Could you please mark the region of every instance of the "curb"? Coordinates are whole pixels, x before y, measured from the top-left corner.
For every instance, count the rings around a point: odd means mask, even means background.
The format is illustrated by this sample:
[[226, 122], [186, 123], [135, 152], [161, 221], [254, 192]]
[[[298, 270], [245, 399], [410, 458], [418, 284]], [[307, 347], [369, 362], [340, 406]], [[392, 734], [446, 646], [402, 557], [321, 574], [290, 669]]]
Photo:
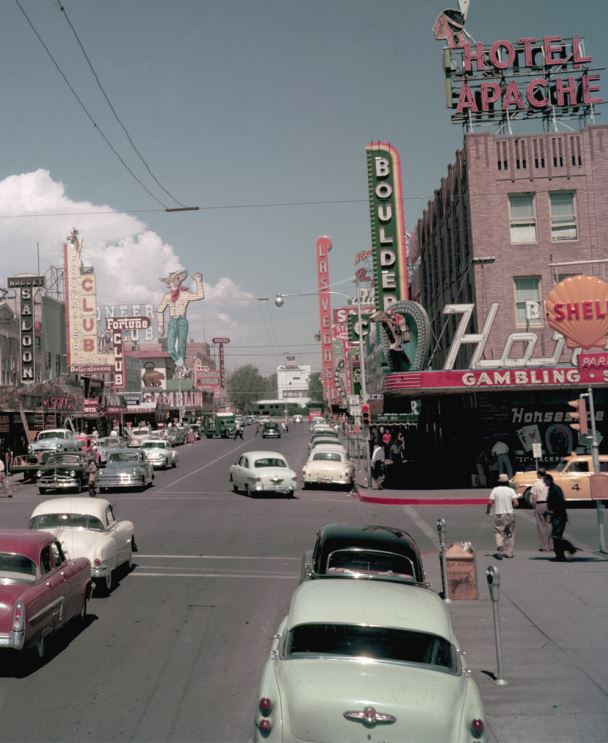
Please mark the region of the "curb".
[[365, 502], [376, 503], [384, 505], [411, 505], [424, 506], [443, 505], [472, 506], [485, 505], [489, 502], [487, 497], [473, 497], [457, 498], [445, 497], [441, 498], [435, 497], [424, 498], [416, 497], [403, 497], [377, 496], [369, 494], [370, 491], [362, 491], [357, 488], [356, 495], [360, 501]]

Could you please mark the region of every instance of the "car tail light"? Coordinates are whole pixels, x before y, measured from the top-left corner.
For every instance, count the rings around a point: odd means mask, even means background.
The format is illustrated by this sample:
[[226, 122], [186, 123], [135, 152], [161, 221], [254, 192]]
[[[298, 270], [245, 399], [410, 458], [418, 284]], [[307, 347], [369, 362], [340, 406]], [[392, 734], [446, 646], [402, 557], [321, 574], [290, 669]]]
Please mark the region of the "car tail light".
[[270, 720], [266, 718], [262, 718], [258, 723], [258, 729], [261, 735], [265, 738], [269, 736], [272, 730], [272, 724]]
[[96, 558], [93, 562], [94, 565], [96, 566], [100, 566], [101, 564], [101, 560], [98, 558]]
[[472, 736], [476, 739], [480, 739], [483, 735], [485, 730], [485, 726], [483, 720], [479, 718], [474, 718], [471, 723], [470, 728]]
[[25, 630], [25, 608], [23, 602], [18, 602], [15, 607], [13, 619], [12, 630], [15, 632], [19, 632]]
[[259, 702], [259, 711], [264, 717], [268, 717], [270, 715], [272, 708], [272, 704], [271, 700], [267, 697], [262, 697]]

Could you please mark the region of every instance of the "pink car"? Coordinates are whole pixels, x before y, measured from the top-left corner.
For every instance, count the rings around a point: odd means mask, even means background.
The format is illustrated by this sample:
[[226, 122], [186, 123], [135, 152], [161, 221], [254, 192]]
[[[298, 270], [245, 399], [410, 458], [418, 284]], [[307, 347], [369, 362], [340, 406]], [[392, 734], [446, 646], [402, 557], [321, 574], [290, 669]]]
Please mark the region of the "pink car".
[[87, 603], [91, 589], [91, 565], [87, 558], [66, 559], [59, 542], [54, 535], [47, 532], [28, 530], [0, 530], [0, 649], [34, 649], [41, 660], [45, 655], [47, 637], [76, 617], [85, 618]]

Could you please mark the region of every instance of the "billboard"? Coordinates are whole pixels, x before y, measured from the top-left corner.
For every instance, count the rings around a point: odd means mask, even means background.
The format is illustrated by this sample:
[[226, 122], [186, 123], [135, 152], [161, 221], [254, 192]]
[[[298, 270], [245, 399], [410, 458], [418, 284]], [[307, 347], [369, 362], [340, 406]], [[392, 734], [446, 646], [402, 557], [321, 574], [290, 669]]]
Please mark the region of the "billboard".
[[326, 236], [320, 236], [316, 242], [316, 249], [319, 303], [321, 347], [322, 358], [321, 381], [325, 401], [329, 404], [338, 397], [334, 377], [335, 374], [332, 329], [332, 321], [329, 276], [329, 253], [332, 248], [332, 240]]
[[44, 287], [44, 276], [38, 275], [24, 275], [7, 278], [7, 285], [9, 289], [16, 289], [19, 293], [20, 350], [20, 371], [22, 384], [27, 384], [35, 382], [35, 343], [34, 300], [35, 288]]
[[156, 316], [154, 304], [144, 302], [109, 305], [97, 305], [97, 330], [99, 338], [104, 338], [104, 351], [109, 351], [111, 346], [111, 339], [106, 336], [106, 320], [120, 318], [145, 316], [150, 319], [150, 323], [145, 329], [133, 328], [124, 332], [123, 337], [124, 341], [133, 343], [154, 341], [157, 336]]

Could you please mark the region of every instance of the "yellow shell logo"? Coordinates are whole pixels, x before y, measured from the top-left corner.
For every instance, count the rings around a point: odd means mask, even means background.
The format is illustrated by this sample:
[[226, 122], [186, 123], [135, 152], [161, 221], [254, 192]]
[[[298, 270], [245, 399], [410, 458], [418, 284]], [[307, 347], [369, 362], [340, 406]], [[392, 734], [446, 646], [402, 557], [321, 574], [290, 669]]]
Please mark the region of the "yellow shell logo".
[[565, 336], [567, 346], [571, 348], [578, 347], [585, 349], [605, 346], [608, 335], [608, 282], [594, 276], [579, 275], [565, 278], [549, 292], [546, 302], [547, 319], [549, 326]]

